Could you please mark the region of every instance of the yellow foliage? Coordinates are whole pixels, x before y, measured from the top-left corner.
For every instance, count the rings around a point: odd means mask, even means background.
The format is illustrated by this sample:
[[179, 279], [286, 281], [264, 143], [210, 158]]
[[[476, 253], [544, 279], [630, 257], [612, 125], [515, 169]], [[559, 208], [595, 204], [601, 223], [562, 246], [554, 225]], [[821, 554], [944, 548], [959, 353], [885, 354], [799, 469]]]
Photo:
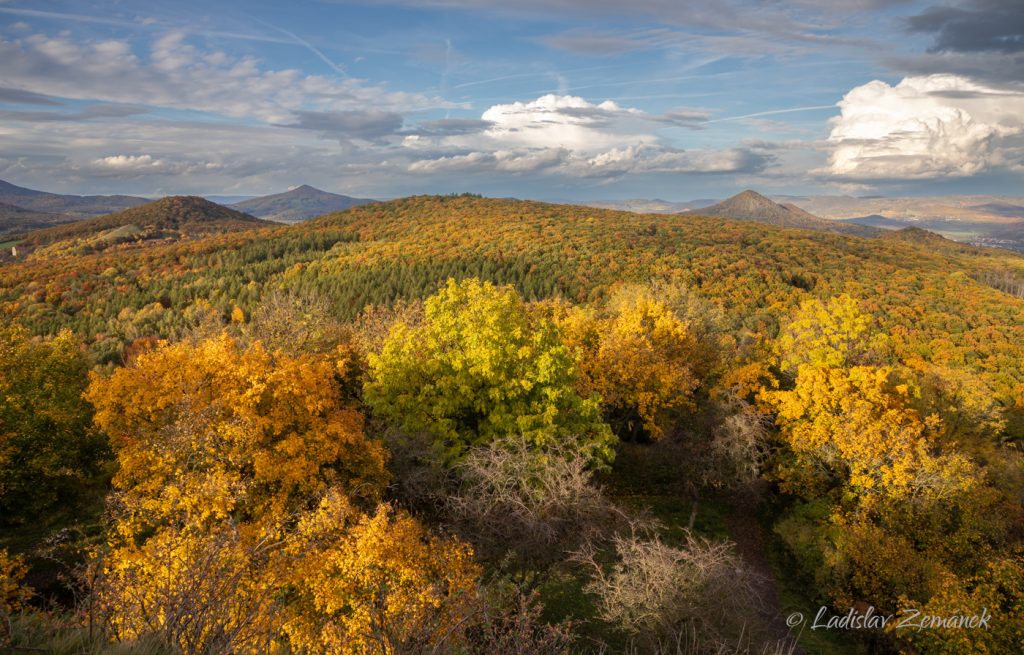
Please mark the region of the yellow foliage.
[[288, 618], [282, 627], [295, 651], [342, 654], [411, 652], [413, 646], [434, 648], [441, 652], [453, 652], [461, 639], [461, 628], [476, 606], [478, 566], [473, 562], [471, 549], [455, 540], [433, 537], [411, 517], [382, 504], [373, 516], [356, 513], [340, 494], [327, 495], [317, 510], [300, 520], [295, 541], [281, 553], [291, 566]]
[[480, 573], [469, 547], [457, 541], [433, 536], [411, 517], [381, 504], [372, 516], [357, 510], [340, 489], [329, 489], [316, 507], [274, 524], [236, 526], [227, 520], [201, 529], [164, 527], [140, 544], [123, 542], [104, 557], [98, 590], [99, 610], [118, 639], [156, 638], [185, 652], [265, 653], [278, 649], [296, 652], [343, 654], [408, 652], [410, 645], [436, 646], [441, 653], [462, 641], [467, 620], [479, 607], [476, 580]]
[[114, 636], [121, 641], [156, 637], [161, 642], [187, 653], [210, 652], [261, 653], [271, 651], [279, 625], [273, 596], [280, 587], [281, 571], [271, 568], [267, 550], [278, 544], [281, 534], [251, 535], [226, 522], [219, 525], [206, 525], [202, 529], [169, 527], [159, 530], [140, 545], [127, 541], [114, 548], [101, 560], [93, 563], [102, 569], [96, 587], [96, 609]]
[[384, 418], [411, 434], [428, 434], [449, 463], [462, 457], [468, 448], [513, 435], [523, 435], [538, 448], [574, 442], [596, 466], [612, 461], [614, 437], [601, 419], [597, 400], [579, 396], [575, 389], [576, 373], [573, 358], [555, 325], [535, 308], [528, 306], [511, 286], [497, 286], [471, 278], [458, 282], [451, 278], [445, 287], [425, 301], [423, 320], [417, 325], [394, 323], [379, 353], [369, 353], [369, 377], [364, 387], [364, 398], [377, 417]]
[[433, 643], [456, 638], [476, 593], [477, 569], [468, 546], [432, 536], [412, 518], [382, 506], [370, 517], [357, 507], [378, 498], [386, 478], [383, 447], [363, 437], [361, 414], [344, 403], [341, 385], [351, 353], [344, 349], [321, 356], [268, 354], [258, 342], [244, 348], [226, 334], [196, 343], [164, 344], [105, 379], [94, 376], [86, 396], [97, 407], [96, 423], [113, 437], [121, 466], [115, 480], [118, 513], [106, 556], [99, 563], [98, 603], [115, 635], [120, 639], [155, 638], [184, 652], [261, 653], [284, 647], [294, 651], [343, 653], [394, 652], [394, 645], [417, 640]]
[[558, 321], [567, 341], [576, 351], [581, 395], [598, 394], [612, 420], [622, 432], [636, 434], [641, 427], [650, 437], [659, 438], [664, 434], [668, 411], [694, 408], [692, 395], [700, 381], [696, 370], [703, 360], [698, 343], [689, 325], [647, 288], [627, 287], [614, 294], [604, 311], [576, 307], [562, 312]]
[[934, 364], [917, 357], [911, 357], [904, 361], [904, 375], [915, 380], [921, 391], [920, 398], [917, 403], [924, 411], [937, 413], [942, 419], [940, 434], [943, 443], [956, 444], [963, 448], [968, 448], [976, 454], [989, 454], [1005, 430], [1007, 422], [993, 391], [977, 374], [963, 368]]
[[934, 417], [923, 417], [909, 405], [913, 391], [907, 386], [893, 383], [891, 369], [886, 367], [818, 368], [803, 363], [799, 368], [794, 389], [765, 393], [775, 406], [780, 433], [803, 465], [841, 479], [854, 494], [862, 498], [873, 496], [941, 498], [969, 488], [974, 482], [970, 462], [959, 455], [935, 455], [935, 433], [939, 421]]
[[32, 594], [31, 590], [22, 585], [22, 581], [28, 570], [21, 557], [10, 555], [6, 549], [0, 548], [0, 614], [9, 614], [24, 609]]
[[868, 363], [886, 348], [886, 338], [871, 331], [876, 319], [866, 313], [862, 312], [857, 301], [844, 293], [825, 302], [814, 298], [803, 302], [793, 318], [779, 336], [776, 345], [781, 370], [793, 373], [803, 364], [819, 367], [843, 367]]
[[95, 423], [111, 437], [121, 466], [114, 482], [130, 521], [121, 521], [122, 528], [137, 530], [170, 522], [198, 524], [239, 516], [248, 521], [291, 512], [332, 485], [341, 485], [348, 493], [375, 500], [386, 480], [385, 452], [380, 444], [365, 439], [361, 414], [343, 403], [335, 378], [345, 359], [271, 356], [257, 343], [245, 349], [224, 334], [195, 344], [183, 343], [163, 346], [140, 355], [130, 367], [119, 369], [107, 380], [94, 374], [86, 396], [96, 407]]
[[[965, 628], [947, 627], [931, 627], [919, 630], [913, 628], [897, 630], [897, 635], [910, 641], [918, 652], [934, 655], [986, 655], [998, 653], [1024, 653], [1024, 559], [1010, 556], [989, 562], [979, 574], [965, 579], [949, 574], [943, 577], [938, 592], [922, 607], [904, 597], [903, 606], [919, 609], [922, 616], [957, 621], [959, 617], [990, 617], [984, 625]], [[917, 616], [916, 622], [927, 620]]]

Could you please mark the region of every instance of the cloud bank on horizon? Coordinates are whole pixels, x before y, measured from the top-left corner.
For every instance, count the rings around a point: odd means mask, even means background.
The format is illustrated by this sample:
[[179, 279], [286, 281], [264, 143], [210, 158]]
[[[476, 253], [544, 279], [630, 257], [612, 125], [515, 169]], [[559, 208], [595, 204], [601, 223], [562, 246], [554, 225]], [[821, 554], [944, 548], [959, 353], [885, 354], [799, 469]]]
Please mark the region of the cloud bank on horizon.
[[708, 3], [638, 0], [625, 9], [609, 0], [527, 0], [510, 5], [492, 0], [381, 0], [281, 3], [256, 0], [240, 11], [230, 3], [185, 1], [158, 8], [140, 1], [100, 2], [86, 14], [75, 2], [0, 0], [0, 180], [71, 193], [132, 193], [265, 194], [303, 183], [354, 195], [383, 196], [456, 191], [562, 199], [660, 197], [674, 200], [722, 195], [751, 186], [777, 193], [1017, 193], [1024, 166], [1024, 9], [1017, 0], [970, 0], [949, 6], [934, 0], [862, 0], [843, 4], [811, 0], [765, 3], [743, 0]]

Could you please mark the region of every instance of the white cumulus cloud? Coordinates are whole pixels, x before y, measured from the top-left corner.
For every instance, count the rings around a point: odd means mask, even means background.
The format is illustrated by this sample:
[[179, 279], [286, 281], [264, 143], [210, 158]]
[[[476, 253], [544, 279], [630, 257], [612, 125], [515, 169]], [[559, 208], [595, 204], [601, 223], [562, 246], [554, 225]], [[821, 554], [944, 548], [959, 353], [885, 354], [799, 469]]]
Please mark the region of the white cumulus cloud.
[[134, 170], [152, 168], [158, 168], [164, 165], [162, 161], [154, 158], [148, 155], [117, 155], [104, 157], [94, 160], [93, 164], [99, 167], [120, 170]]
[[607, 100], [597, 103], [574, 96], [549, 94], [530, 101], [494, 105], [483, 112], [477, 124], [480, 130], [433, 137], [427, 132], [407, 136], [402, 143], [407, 152], [423, 155], [408, 166], [408, 172], [420, 174], [498, 171], [512, 173], [550, 172], [571, 177], [615, 178], [632, 173], [732, 173], [762, 170], [771, 158], [742, 147], [723, 150], [685, 150], [672, 146], [661, 132], [669, 128], [696, 127], [708, 117], [703, 110], [680, 108], [665, 114], [652, 114]]
[[618, 145], [632, 145], [655, 142], [656, 136], [640, 124], [646, 114], [635, 109], [625, 109], [610, 100], [595, 104], [578, 97], [549, 94], [532, 101], [494, 105], [482, 114], [481, 119], [492, 124], [485, 134], [493, 139], [511, 145], [531, 147], [562, 147], [577, 151], [598, 151]]
[[830, 154], [825, 173], [851, 179], [921, 179], [971, 176], [990, 169], [1019, 166], [1024, 152], [1020, 138], [1024, 133], [1024, 92], [992, 88], [961, 76], [938, 74], [926, 76], [907, 77], [895, 86], [877, 80], [850, 90], [839, 104], [841, 115], [834, 119], [828, 142]]

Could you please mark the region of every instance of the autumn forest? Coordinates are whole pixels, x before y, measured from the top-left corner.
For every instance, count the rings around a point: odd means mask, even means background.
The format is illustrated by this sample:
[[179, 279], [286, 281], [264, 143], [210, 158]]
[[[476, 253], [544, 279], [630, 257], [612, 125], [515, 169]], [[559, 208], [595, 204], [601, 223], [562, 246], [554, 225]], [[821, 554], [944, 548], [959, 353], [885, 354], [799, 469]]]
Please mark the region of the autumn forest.
[[[959, 243], [916, 228], [859, 236], [692, 215], [646, 214], [460, 194], [374, 202], [292, 225], [273, 224], [197, 198], [176, 197], [11, 238], [0, 265], [0, 650], [57, 653], [561, 654], [585, 653], [997, 655], [1024, 652], [1024, 255]], [[816, 616], [862, 615], [869, 609], [878, 615], [989, 616], [985, 627], [811, 629]]]

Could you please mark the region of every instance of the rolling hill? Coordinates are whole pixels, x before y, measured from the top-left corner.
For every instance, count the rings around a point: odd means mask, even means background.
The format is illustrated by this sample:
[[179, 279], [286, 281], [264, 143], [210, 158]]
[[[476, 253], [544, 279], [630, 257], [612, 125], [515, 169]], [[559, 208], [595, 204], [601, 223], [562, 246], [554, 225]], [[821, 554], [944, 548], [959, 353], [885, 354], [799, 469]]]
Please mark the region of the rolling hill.
[[176, 241], [242, 230], [249, 230], [272, 225], [268, 222], [197, 197], [189, 196], [171, 196], [116, 213], [30, 232], [17, 245], [37, 257], [96, 252], [118, 245], [157, 241]]
[[307, 185], [303, 185], [287, 192], [255, 198], [234, 204], [233, 208], [264, 219], [284, 223], [295, 223], [326, 214], [373, 202], [369, 199], [357, 198], [326, 192]]
[[714, 205], [687, 211], [682, 214], [709, 216], [764, 223], [773, 225], [870, 237], [879, 235], [879, 230], [869, 226], [835, 222], [815, 216], [790, 203], [780, 204], [754, 191], [747, 190]]
[[872, 214], [872, 215], [840, 219], [834, 219], [840, 222], [848, 224], [853, 224], [892, 230], [897, 230], [909, 227], [908, 223], [894, 219], [891, 219], [878, 214]]
[[[697, 215], [652, 215], [525, 201], [427, 196], [370, 204], [292, 226], [252, 229], [267, 224], [212, 206], [230, 219], [207, 236], [187, 240], [155, 239], [145, 247], [101, 248], [80, 247], [100, 232], [148, 223], [128, 212], [61, 229], [82, 231], [83, 240], [43, 259], [5, 263], [0, 269], [0, 311], [25, 319], [37, 332], [55, 331], [66, 324], [84, 335], [107, 334], [123, 308], [139, 309], [166, 295], [170, 302], [160, 330], [185, 329], [188, 307], [201, 298], [228, 312], [236, 304], [248, 313], [268, 290], [283, 287], [325, 293], [339, 318], [353, 318], [364, 306], [429, 295], [447, 278], [473, 276], [514, 285], [529, 299], [561, 296], [578, 302], [599, 297], [618, 281], [646, 279], [656, 271], [669, 271], [716, 302], [734, 327], [761, 334], [810, 294], [852, 293], [893, 310], [888, 325], [902, 321], [901, 308], [943, 297], [951, 300], [933, 315], [966, 326], [956, 333], [967, 347], [985, 349], [991, 338], [971, 335], [992, 322], [978, 313], [1010, 311], [1009, 302], [1020, 303], [979, 281], [992, 273], [1024, 280], [1024, 257], [940, 239], [924, 243], [912, 233], [885, 239], [858, 239], [839, 234]], [[923, 344], [949, 331], [947, 324], [915, 327]], [[33, 237], [39, 242], [71, 233], [48, 230]], [[1024, 315], [1018, 329], [1006, 339], [1024, 341]], [[114, 267], [117, 278], [103, 274]]]
[[[224, 416], [214, 428], [240, 438], [238, 452], [268, 444], [288, 462], [324, 445], [291, 437], [319, 429], [332, 406], [359, 412], [359, 388], [372, 390], [380, 361], [391, 367], [401, 394], [446, 387], [448, 394], [531, 387], [557, 373], [570, 394], [574, 366], [609, 375], [640, 404], [652, 388], [679, 392], [667, 368], [683, 369], [696, 406], [674, 414], [662, 448], [640, 442], [622, 443], [609, 475], [624, 502], [655, 499], [679, 534], [697, 506], [685, 477], [703, 465], [713, 429], [740, 420], [736, 405], [759, 427], [752, 439], [775, 451], [762, 470], [798, 465], [816, 485], [798, 493], [767, 483], [763, 498], [784, 513], [761, 517], [753, 510], [738, 512], [719, 498], [737, 495], [733, 488], [707, 489], [715, 523], [752, 525], [770, 519], [780, 555], [792, 558], [793, 579], [827, 573], [811, 592], [845, 582], [845, 568], [820, 567], [848, 533], [857, 537], [842, 548], [869, 550], [868, 565], [894, 553], [934, 572], [917, 584], [929, 594], [935, 585], [963, 585], [963, 598], [976, 600], [977, 570], [1019, 555], [1021, 519], [1018, 446], [1024, 436], [1024, 255], [953, 242], [919, 229], [889, 231], [870, 239], [791, 226], [800, 213], [750, 198], [752, 208], [780, 224], [691, 214], [641, 214], [569, 205], [464, 196], [421, 196], [364, 205], [294, 225], [271, 225], [197, 198], [169, 198], [120, 213], [29, 235], [41, 250], [0, 265], [0, 315], [23, 324], [26, 336], [59, 334], [68, 354], [98, 367], [85, 398], [107, 403], [83, 414], [87, 426], [95, 414], [145, 422], [150, 436], [106, 428], [120, 449], [137, 440], [137, 471], [169, 453], [169, 474], [139, 476], [161, 494], [172, 477], [227, 458], [208, 424], [190, 417]], [[810, 435], [826, 444], [854, 438], [867, 484], [828, 487], [817, 455], [806, 462], [795, 456], [793, 433], [808, 426], [746, 403], [753, 396], [816, 418]], [[871, 467], [891, 470], [889, 461], [906, 462], [924, 486], [968, 489], [950, 506], [946, 497], [919, 496], [916, 485], [886, 501]], [[9, 370], [28, 369], [46, 393], [59, 359], [21, 356], [22, 350], [7, 346]], [[885, 507], [896, 525], [843, 521], [859, 496], [858, 517]], [[440, 357], [476, 349], [485, 365], [451, 364]], [[447, 296], [435, 296], [418, 327], [416, 302], [448, 284]], [[428, 400], [427, 408], [452, 406], [478, 424], [476, 406]], [[923, 506], [904, 532], [901, 507], [920, 498]], [[527, 304], [507, 290], [491, 290], [466, 278], [511, 285]], [[741, 444], [737, 461], [747, 471], [752, 450]], [[912, 458], [940, 443], [945, 449], [920, 462]], [[905, 568], [880, 569], [902, 586]], [[50, 443], [54, 431], [45, 423], [36, 443]], [[847, 455], [832, 472], [845, 483]], [[953, 574], [949, 561], [971, 572], [966, 580]], [[735, 396], [720, 410], [715, 391]], [[473, 367], [469, 384], [450, 379]], [[393, 320], [412, 322], [408, 330], [390, 329]], [[795, 378], [779, 364], [797, 361]], [[224, 487], [220, 467], [212, 485]], [[129, 240], [104, 248], [102, 240]], [[959, 561], [968, 550], [980, 559]], [[497, 555], [507, 561], [504, 538]], [[508, 421], [514, 437], [521, 423]]]

